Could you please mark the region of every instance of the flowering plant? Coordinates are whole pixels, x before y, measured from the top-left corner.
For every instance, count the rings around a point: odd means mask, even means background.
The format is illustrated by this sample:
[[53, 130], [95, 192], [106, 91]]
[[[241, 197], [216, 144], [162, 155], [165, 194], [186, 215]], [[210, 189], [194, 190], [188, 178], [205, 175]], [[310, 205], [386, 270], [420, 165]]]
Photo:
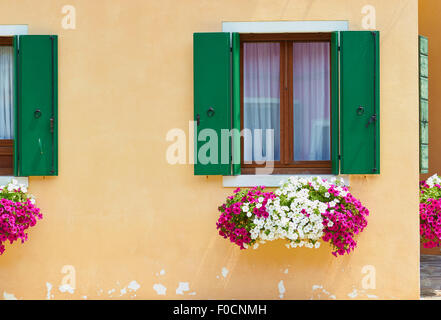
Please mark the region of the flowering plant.
[[19, 185], [15, 178], [12, 182], [5, 186], [0, 186], [0, 256], [5, 250], [4, 244], [8, 239], [11, 244], [16, 240], [20, 239], [22, 243], [28, 239], [28, 235], [25, 231], [36, 224], [37, 219], [42, 219], [42, 214], [40, 213], [40, 209], [35, 206], [35, 200], [32, 196], [27, 194], [27, 188], [23, 185]]
[[221, 235], [225, 237], [225, 231], [218, 226], [226, 220], [225, 213], [228, 209], [238, 207], [246, 213], [246, 225], [241, 235], [247, 245], [254, 244], [254, 248], [258, 248], [258, 243], [280, 239], [286, 239], [288, 248], [303, 247], [316, 248], [320, 246], [320, 239], [330, 243], [335, 250], [331, 252], [336, 256], [348, 253], [356, 247], [354, 236], [363, 230], [367, 224], [366, 216], [370, 213], [358, 200], [349, 193], [347, 187], [343, 186], [341, 180], [334, 180], [333, 183], [317, 177], [310, 179], [292, 177], [273, 193], [269, 193], [256, 204], [261, 204], [258, 209], [251, 200], [252, 211], [246, 209], [251, 205], [243, 206], [244, 195], [263, 189], [262, 187], [249, 190], [235, 189], [236, 196], [230, 196], [225, 204], [219, 208], [222, 213], [217, 225]]
[[420, 182], [420, 206], [419, 210], [420, 214], [420, 236], [423, 247], [428, 248], [440, 247], [441, 243], [441, 178], [436, 174], [426, 180]]
[[219, 207], [221, 214], [216, 224], [220, 235], [236, 244], [242, 249], [248, 248], [248, 245], [254, 244], [257, 240], [250, 237], [250, 230], [254, 228], [255, 226], [253, 217], [262, 217], [263, 219], [268, 218], [269, 214], [266, 208], [266, 205], [269, 200], [276, 197], [274, 193], [263, 191], [265, 187], [255, 187], [248, 190], [240, 190], [240, 187], [234, 191], [234, 195], [228, 197], [226, 203]]

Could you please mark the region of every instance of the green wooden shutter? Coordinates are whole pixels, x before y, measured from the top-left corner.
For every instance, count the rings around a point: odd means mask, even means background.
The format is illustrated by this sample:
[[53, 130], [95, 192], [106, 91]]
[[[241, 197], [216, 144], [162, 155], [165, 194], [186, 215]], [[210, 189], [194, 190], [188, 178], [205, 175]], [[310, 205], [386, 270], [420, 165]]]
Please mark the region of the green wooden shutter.
[[428, 173], [429, 166], [428, 147], [428, 97], [429, 99], [428, 92], [428, 38], [423, 36], [419, 36], [419, 92], [420, 100], [419, 104], [420, 112], [420, 173]]
[[340, 33], [340, 150], [341, 158], [340, 169], [342, 174], [380, 174], [380, 142], [379, 75], [379, 31], [345, 31]]
[[231, 107], [231, 64], [230, 33], [216, 32], [218, 33], [195, 33], [193, 38], [194, 62], [194, 120], [196, 124], [195, 136], [194, 175], [231, 175], [231, 130], [232, 126]]
[[16, 65], [16, 82], [17, 86], [16, 107], [16, 132], [15, 173], [19, 176], [41, 176], [58, 175], [58, 141], [57, 110], [58, 106], [57, 81], [57, 36], [51, 35], [24, 35], [18, 37], [18, 57]]

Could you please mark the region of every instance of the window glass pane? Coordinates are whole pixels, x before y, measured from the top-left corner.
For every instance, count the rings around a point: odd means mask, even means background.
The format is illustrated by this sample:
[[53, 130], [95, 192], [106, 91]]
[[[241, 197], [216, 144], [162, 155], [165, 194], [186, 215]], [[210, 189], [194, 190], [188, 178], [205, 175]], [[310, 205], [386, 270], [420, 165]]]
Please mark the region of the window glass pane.
[[13, 68], [13, 48], [6, 46], [0, 46], [0, 139], [13, 139]]
[[293, 45], [293, 81], [294, 135], [294, 161], [309, 161], [330, 160], [330, 46], [328, 42], [295, 42]]
[[243, 46], [243, 79], [244, 83], [243, 87], [244, 107], [243, 123], [244, 135], [244, 161], [265, 161], [280, 160], [280, 44], [268, 42], [249, 43], [245, 42]]

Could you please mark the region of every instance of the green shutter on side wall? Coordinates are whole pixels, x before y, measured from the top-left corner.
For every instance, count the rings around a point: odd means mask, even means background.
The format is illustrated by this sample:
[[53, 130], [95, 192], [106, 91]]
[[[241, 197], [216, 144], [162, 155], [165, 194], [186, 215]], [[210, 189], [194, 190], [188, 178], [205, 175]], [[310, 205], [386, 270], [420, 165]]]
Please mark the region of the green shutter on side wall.
[[379, 72], [379, 31], [345, 31], [340, 33], [340, 151], [341, 156], [340, 171], [344, 174], [380, 174], [380, 135]]
[[58, 175], [58, 110], [58, 90], [57, 36], [51, 35], [22, 35], [14, 38], [16, 43], [18, 39], [18, 57], [16, 61], [16, 77], [15, 142], [15, 175], [20, 176], [43, 176]]
[[429, 128], [428, 121], [428, 99], [429, 97], [428, 88], [428, 39], [423, 36], [419, 36], [419, 91], [420, 101], [419, 105], [420, 111], [420, 173], [428, 173], [429, 166], [428, 133]]
[[217, 32], [213, 33], [194, 33], [193, 38], [194, 70], [194, 119], [196, 127], [195, 136], [194, 175], [231, 175], [231, 139], [230, 134], [232, 125], [231, 108], [231, 66], [230, 33]]

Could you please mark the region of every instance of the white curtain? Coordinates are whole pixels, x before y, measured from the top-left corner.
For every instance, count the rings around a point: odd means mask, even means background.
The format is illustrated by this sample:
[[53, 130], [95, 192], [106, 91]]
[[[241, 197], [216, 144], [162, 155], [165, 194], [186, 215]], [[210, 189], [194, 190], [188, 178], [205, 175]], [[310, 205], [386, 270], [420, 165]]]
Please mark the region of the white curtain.
[[330, 52], [329, 43], [321, 42], [310, 42], [306, 43], [296, 42], [293, 45], [293, 76], [294, 136], [294, 161], [330, 160]]
[[279, 43], [268, 43], [259, 42], [255, 43], [244, 43], [243, 50], [243, 57], [244, 64], [243, 69], [244, 91], [244, 113], [243, 117], [244, 123], [244, 162], [257, 161], [255, 162], [278, 160], [280, 159], [280, 47]]
[[13, 139], [13, 96], [14, 98], [13, 89], [13, 48], [5, 46], [0, 46], [0, 139]]

